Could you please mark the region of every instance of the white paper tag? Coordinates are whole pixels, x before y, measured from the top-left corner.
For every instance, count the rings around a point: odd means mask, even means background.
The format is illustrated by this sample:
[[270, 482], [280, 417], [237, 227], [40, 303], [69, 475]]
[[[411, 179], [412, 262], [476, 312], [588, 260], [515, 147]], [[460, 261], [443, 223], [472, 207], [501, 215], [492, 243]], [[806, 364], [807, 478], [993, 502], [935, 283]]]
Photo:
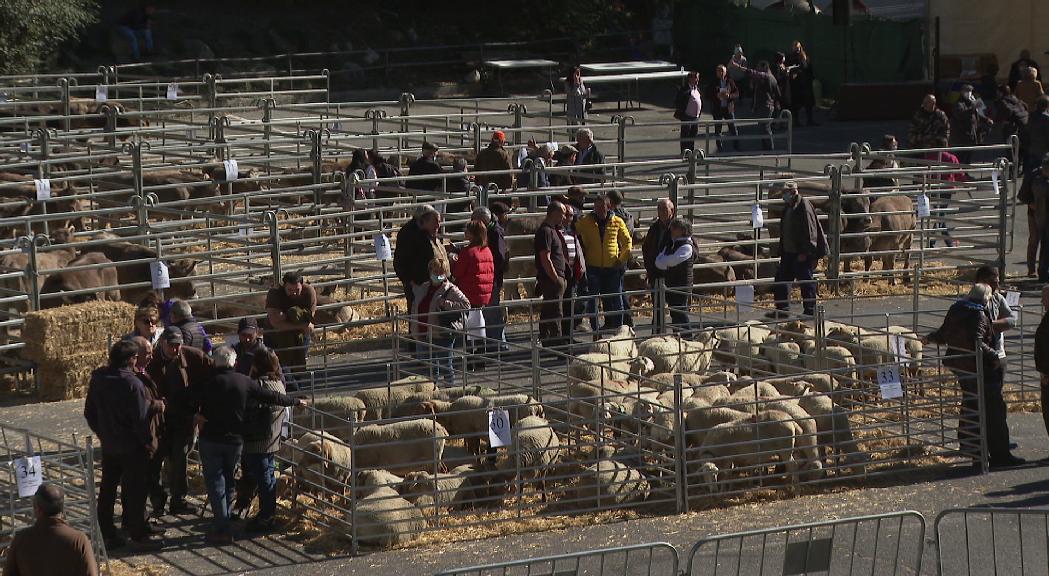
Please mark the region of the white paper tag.
[[330, 123], [330, 129], [333, 131], [337, 131], [341, 130], [341, 122], [337, 121], [336, 121]]
[[40, 456], [32, 456], [15, 459], [13, 463], [16, 479], [18, 494], [19, 498], [24, 498], [33, 496], [43, 481], [43, 473]]
[[503, 409], [494, 409], [489, 412], [489, 442], [491, 447], [499, 447], [511, 445], [511, 433], [508, 412]]
[[1011, 308], [1017, 308], [1020, 304], [1020, 297], [1021, 295], [1019, 291], [1008, 291], [1004, 294], [1006, 304]]
[[379, 261], [387, 261], [392, 259], [392, 253], [390, 239], [385, 233], [377, 233], [373, 236], [376, 258]]
[[238, 227], [237, 236], [245, 239], [250, 237], [251, 229], [250, 227]]
[[36, 192], [36, 201], [44, 201], [51, 198], [51, 187], [49, 179], [34, 179], [34, 183]]
[[3, 93], [0, 93], [0, 103], [6, 103], [8, 100], [7, 95]]
[[738, 305], [750, 306], [753, 305], [754, 299], [754, 287], [751, 285], [738, 285], [735, 289], [735, 298]]
[[471, 308], [467, 314], [465, 325], [467, 339], [473, 340], [478, 339], [482, 339], [486, 337], [486, 326], [483, 314], [479, 308]]
[[905, 340], [901, 335], [894, 335], [890, 338], [891, 348], [893, 353], [898, 362], [909, 358], [906, 347]]
[[997, 170], [991, 172], [992, 185], [994, 192], [996, 196], [1000, 195], [1000, 191], [998, 174]]
[[167, 100], [178, 100], [178, 83], [168, 83], [166, 91], [166, 96]]
[[891, 399], [903, 397], [903, 391], [899, 364], [892, 363], [879, 367], [877, 373], [878, 382], [883, 399]]
[[194, 131], [192, 130], [188, 130], [185, 132], [185, 136], [187, 140], [192, 140], [194, 137]]
[[757, 229], [764, 227], [764, 220], [763, 213], [759, 204], [753, 204], [752, 207], [752, 228]]
[[226, 179], [227, 182], [232, 182], [237, 180], [239, 174], [239, 170], [237, 160], [234, 159], [231, 159], [223, 161]]
[[918, 218], [927, 218], [931, 217], [931, 211], [929, 197], [923, 193], [917, 197], [917, 214]]
[[291, 437], [291, 407], [285, 407], [284, 412], [283, 420], [281, 424], [280, 435], [281, 439], [286, 440]]
[[170, 279], [167, 265], [162, 261], [155, 261], [150, 263], [150, 268], [152, 287], [155, 290], [170, 288]]
[[26, 142], [24, 142], [19, 145], [19, 150], [24, 153], [29, 153], [31, 148], [31, 147], [30, 143]]
[[99, 102], [103, 102], [108, 100], [108, 85], [97, 85], [95, 93], [95, 100]]

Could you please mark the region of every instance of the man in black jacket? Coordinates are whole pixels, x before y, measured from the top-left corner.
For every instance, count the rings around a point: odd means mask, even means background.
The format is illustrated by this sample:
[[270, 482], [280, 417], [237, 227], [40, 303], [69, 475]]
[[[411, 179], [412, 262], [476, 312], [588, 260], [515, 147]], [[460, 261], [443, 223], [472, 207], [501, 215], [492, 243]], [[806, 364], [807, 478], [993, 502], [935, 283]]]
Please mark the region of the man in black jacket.
[[202, 350], [206, 354], [211, 352], [212, 344], [203, 325], [195, 319], [190, 304], [184, 300], [176, 299], [172, 301], [170, 313], [172, 324], [182, 332], [184, 344], [188, 346]]
[[394, 267], [397, 277], [402, 283], [407, 305], [406, 310], [411, 310], [413, 286], [429, 282], [429, 262], [434, 259], [442, 260], [450, 268], [447, 252], [437, 235], [441, 224], [441, 215], [432, 205], [424, 204], [417, 208], [414, 217], [403, 225], [397, 233], [394, 254]]
[[[430, 175], [442, 174], [442, 170], [436, 159], [436, 155], [438, 151], [438, 146], [431, 142], [424, 142], [422, 146], [422, 155], [411, 164], [409, 168], [409, 176]], [[435, 179], [408, 180], [408, 187], [413, 189], [429, 191], [438, 191], [442, 190], [442, 178], [433, 178]]]
[[686, 77], [686, 81], [679, 89], [675, 97], [675, 107], [674, 118], [681, 122], [680, 133], [680, 150], [683, 155], [686, 150], [695, 150], [695, 139], [698, 133], [698, 120], [702, 110], [702, 99], [699, 87], [699, 73], [691, 70]]
[[235, 372], [236, 353], [229, 346], [220, 346], [213, 355], [215, 370], [213, 378], [192, 390], [193, 403], [197, 410], [195, 421], [200, 430], [199, 449], [211, 507], [214, 517], [212, 529], [206, 536], [206, 542], [218, 544], [231, 543], [233, 539], [229, 521], [235, 484], [234, 475], [243, 444], [244, 423], [248, 400], [253, 400], [263, 405], [306, 406], [305, 400], [297, 400], [270, 390], [263, 389], [258, 383], [247, 376]]
[[138, 548], [158, 548], [160, 543], [151, 540], [146, 511], [148, 464], [157, 447], [155, 439], [150, 430], [150, 403], [148, 393], [140, 379], [135, 375], [134, 368], [139, 349], [134, 342], [121, 340], [110, 349], [108, 366], [93, 372], [85, 404], [84, 417], [102, 444], [102, 475], [97, 505], [98, 522], [107, 546], [113, 548], [123, 545], [124, 541], [117, 532], [113, 518], [117, 487], [121, 487], [122, 525]]
[[811, 202], [801, 196], [796, 184], [792, 180], [784, 185], [782, 195], [785, 209], [781, 217], [780, 246], [780, 261], [773, 288], [776, 310], [766, 315], [771, 318], [785, 318], [790, 308], [790, 286], [795, 280], [799, 283], [805, 315], [813, 316], [817, 295], [817, 287], [813, 277], [813, 272], [819, 259], [826, 255], [827, 251], [826, 239]]
[[664, 276], [663, 272], [655, 266], [656, 257], [672, 244], [670, 229], [670, 223], [674, 219], [675, 208], [670, 198], [661, 198], [657, 203], [657, 218], [649, 228], [642, 246], [642, 255], [647, 274], [646, 278], [650, 287], [656, 289], [656, 280]]
[[[576, 131], [577, 142], [575, 147], [578, 151], [576, 155], [575, 166], [599, 165], [603, 164], [605, 160], [602, 153], [598, 150], [593, 140], [593, 132], [588, 128], [582, 128]], [[589, 183], [600, 182], [604, 180], [603, 176], [604, 172], [603, 168], [593, 168], [581, 172], [591, 173], [594, 176], [587, 176], [583, 174], [577, 174], [575, 178], [576, 182], [583, 183]]]

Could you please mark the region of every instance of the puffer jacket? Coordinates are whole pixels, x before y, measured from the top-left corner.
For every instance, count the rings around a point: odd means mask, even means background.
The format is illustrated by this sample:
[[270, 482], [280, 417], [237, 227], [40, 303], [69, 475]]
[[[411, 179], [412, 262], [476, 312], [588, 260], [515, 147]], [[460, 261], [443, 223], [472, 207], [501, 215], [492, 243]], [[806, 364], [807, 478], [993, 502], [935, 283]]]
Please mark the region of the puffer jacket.
[[458, 259], [453, 267], [452, 273], [457, 285], [466, 296], [473, 307], [485, 306], [490, 303], [494, 289], [495, 277], [493, 255], [488, 246], [470, 246], [460, 252]]
[[470, 308], [470, 302], [460, 289], [453, 283], [446, 281], [436, 288], [426, 307], [422, 309], [422, 303], [426, 298], [431, 288], [431, 281], [414, 286], [414, 292], [411, 313], [415, 318], [410, 324], [411, 334], [416, 337], [425, 337], [431, 326], [435, 327], [434, 337], [442, 337], [447, 335], [445, 330], [449, 328], [455, 328], [454, 323], [462, 318], [465, 311]]
[[631, 255], [632, 239], [625, 222], [619, 217], [609, 212], [603, 234], [595, 214], [591, 212], [580, 219], [576, 226], [576, 231], [583, 248], [585, 259], [590, 268], [607, 268], [626, 267]]
[[977, 369], [975, 353], [975, 345], [979, 346], [985, 366], [993, 368], [998, 366], [1000, 361], [995, 350], [995, 337], [986, 308], [981, 304], [965, 299], [958, 301], [950, 307], [940, 328], [927, 336], [930, 342], [946, 345], [948, 358], [943, 361], [944, 365], [953, 370], [967, 373], [975, 376]]

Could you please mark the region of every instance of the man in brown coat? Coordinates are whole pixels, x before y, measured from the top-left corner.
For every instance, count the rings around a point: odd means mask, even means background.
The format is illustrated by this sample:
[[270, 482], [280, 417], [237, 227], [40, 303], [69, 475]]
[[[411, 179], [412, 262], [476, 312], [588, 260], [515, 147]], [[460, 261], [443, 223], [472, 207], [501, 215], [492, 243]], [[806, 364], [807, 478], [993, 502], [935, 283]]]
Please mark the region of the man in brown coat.
[[159, 448], [165, 453], [168, 485], [170, 492], [169, 512], [174, 515], [195, 513], [196, 509], [190, 506], [185, 500], [187, 493], [186, 467], [188, 454], [193, 444], [193, 411], [190, 405], [188, 389], [209, 379], [211, 375], [211, 361], [201, 350], [184, 345], [181, 332], [178, 328], [170, 326], [163, 331], [156, 352], [145, 371], [157, 386], [165, 403], [164, 445]]
[[64, 493], [58, 486], [44, 482], [37, 490], [33, 500], [33, 508], [36, 521], [34, 525], [17, 533], [8, 549], [3, 576], [98, 576], [98, 570], [91, 542], [86, 535], [69, 526], [63, 518], [64, 502]]
[[156, 518], [163, 516], [166, 502], [166, 496], [160, 478], [165, 453], [157, 448], [165, 444], [163, 438], [164, 426], [164, 416], [165, 404], [159, 388], [146, 371], [153, 357], [153, 347], [147, 339], [141, 336], [131, 337], [131, 342], [138, 346], [138, 355], [136, 359], [134, 368], [135, 374], [144, 385], [149, 403], [149, 428], [153, 439], [152, 443], [155, 451], [149, 460], [147, 482], [148, 495], [152, 506], [152, 516]]
[[801, 196], [796, 183], [791, 181], [784, 185], [782, 200], [786, 206], [781, 218], [780, 235], [780, 261], [773, 288], [776, 310], [766, 315], [771, 318], [779, 318], [786, 317], [790, 308], [790, 289], [793, 282], [799, 283], [805, 315], [813, 316], [817, 297], [817, 287], [813, 277], [813, 272], [819, 259], [827, 254], [827, 244], [823, 231], [811, 202]]
[[474, 172], [478, 172], [502, 170], [509, 171], [504, 174], [490, 175], [479, 174], [475, 175], [475, 182], [478, 186], [485, 187], [489, 183], [494, 183], [504, 192], [512, 189], [513, 185], [512, 166], [510, 154], [505, 148], [505, 134], [501, 131], [494, 131], [489, 146], [478, 154], [475, 160]]

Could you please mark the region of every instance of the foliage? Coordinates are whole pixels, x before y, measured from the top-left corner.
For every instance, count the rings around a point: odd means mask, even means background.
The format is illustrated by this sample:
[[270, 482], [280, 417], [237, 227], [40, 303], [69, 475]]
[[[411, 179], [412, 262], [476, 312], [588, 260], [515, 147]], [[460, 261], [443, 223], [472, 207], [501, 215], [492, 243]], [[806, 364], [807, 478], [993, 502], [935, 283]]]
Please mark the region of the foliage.
[[33, 72], [46, 63], [64, 42], [76, 39], [84, 28], [97, 19], [97, 0], [0, 0], [0, 74], [16, 74]]

